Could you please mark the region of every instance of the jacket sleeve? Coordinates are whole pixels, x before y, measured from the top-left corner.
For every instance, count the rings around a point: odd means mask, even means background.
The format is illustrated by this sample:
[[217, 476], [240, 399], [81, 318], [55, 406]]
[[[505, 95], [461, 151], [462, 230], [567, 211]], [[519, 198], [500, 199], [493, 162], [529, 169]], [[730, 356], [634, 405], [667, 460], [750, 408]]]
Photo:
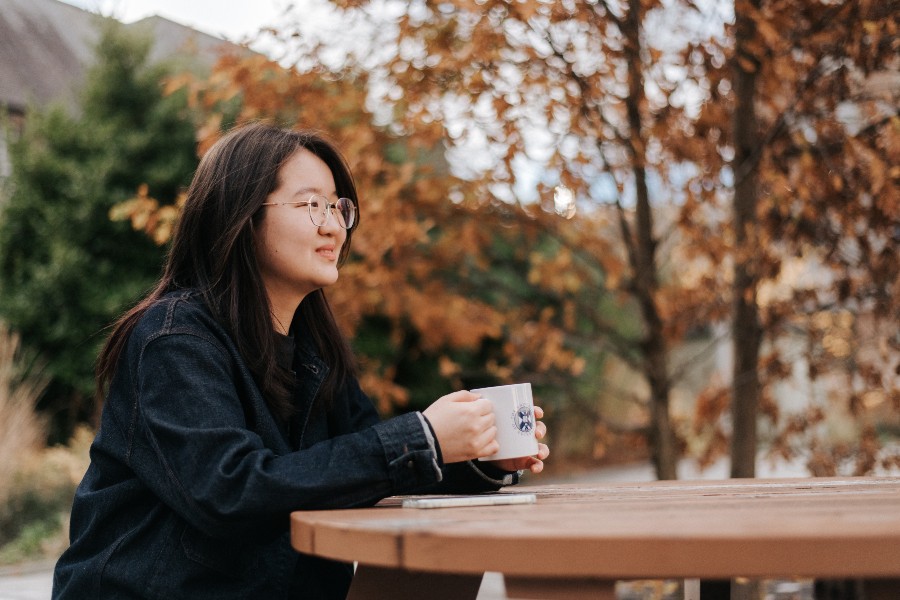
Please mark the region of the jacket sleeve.
[[[413, 491], [417, 494], [460, 494], [495, 491], [505, 486], [517, 484], [521, 476], [521, 472], [508, 472], [486, 462], [475, 461], [447, 464], [442, 463], [440, 447], [430, 423], [419, 411], [418, 414], [420, 422], [435, 453], [436, 466], [441, 470], [440, 480]], [[354, 407], [350, 419], [355, 431], [379, 422], [379, 417], [372, 402], [360, 389], [354, 379], [349, 390], [353, 402], [347, 404]]]
[[404, 415], [330, 439], [296, 452], [276, 456], [246, 424], [233, 370], [234, 364], [218, 344], [191, 334], [167, 334], [148, 342], [133, 373], [133, 402], [127, 458], [136, 475], [168, 505], [194, 526], [214, 538], [235, 535], [258, 537], [285, 528], [290, 510], [338, 508], [370, 505], [387, 496], [408, 493], [439, 480], [433, 452], [416, 414]]

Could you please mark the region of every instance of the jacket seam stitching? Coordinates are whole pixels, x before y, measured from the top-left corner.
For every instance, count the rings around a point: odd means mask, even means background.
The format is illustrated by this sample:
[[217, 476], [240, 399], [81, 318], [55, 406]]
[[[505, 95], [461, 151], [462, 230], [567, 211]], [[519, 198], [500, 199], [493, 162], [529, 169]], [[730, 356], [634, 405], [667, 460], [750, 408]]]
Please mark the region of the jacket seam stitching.
[[[204, 512], [187, 492], [181, 482], [164, 457], [149, 429], [147, 431], [148, 441], [152, 448], [154, 453], [159, 459], [169, 480], [173, 483], [186, 503], [196, 510], [197, 514], [204, 515]], [[151, 343], [164, 337], [179, 335], [188, 335], [206, 341], [227, 359], [229, 354], [214, 340], [207, 336], [195, 331], [175, 328], [165, 332], [160, 332], [148, 337], [144, 344], [138, 360], [138, 371], [143, 358], [144, 352]], [[137, 395], [135, 395], [135, 412], [138, 401]], [[136, 421], [136, 414], [132, 421]], [[130, 455], [130, 445], [128, 454]]]

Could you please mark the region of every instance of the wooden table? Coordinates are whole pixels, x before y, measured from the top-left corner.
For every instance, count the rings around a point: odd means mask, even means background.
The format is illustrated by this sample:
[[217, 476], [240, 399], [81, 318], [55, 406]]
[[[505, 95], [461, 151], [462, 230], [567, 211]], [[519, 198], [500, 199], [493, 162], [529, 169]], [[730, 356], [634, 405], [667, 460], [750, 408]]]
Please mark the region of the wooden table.
[[805, 578], [866, 580], [868, 599], [900, 600], [900, 477], [650, 482], [646, 483], [543, 486], [517, 486], [508, 492], [536, 492], [539, 501], [533, 505], [428, 509], [399, 508], [399, 498], [389, 498], [373, 508], [292, 513], [292, 544], [299, 552], [359, 563], [350, 598], [475, 598], [484, 571], [502, 571], [510, 598], [614, 598], [614, 581], [629, 579], [658, 579]]

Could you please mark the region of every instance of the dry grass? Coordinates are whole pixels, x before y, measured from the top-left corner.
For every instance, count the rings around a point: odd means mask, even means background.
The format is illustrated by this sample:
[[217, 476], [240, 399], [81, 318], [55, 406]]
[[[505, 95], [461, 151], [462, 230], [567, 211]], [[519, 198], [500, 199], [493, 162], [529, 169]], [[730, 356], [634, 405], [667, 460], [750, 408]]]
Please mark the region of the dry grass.
[[19, 336], [0, 322], [0, 502], [5, 501], [4, 497], [11, 488], [11, 482], [17, 471], [43, 447], [46, 433], [45, 422], [35, 413], [35, 405], [47, 385], [47, 381], [32, 364], [30, 369], [21, 347]]
[[82, 477], [89, 463], [89, 448], [94, 434], [88, 427], [78, 427], [67, 445], [48, 447], [32, 453], [20, 463], [18, 470], [11, 477], [10, 487], [6, 495], [6, 500], [0, 504], [0, 566], [58, 557], [68, 544], [68, 517], [75, 488]]
[[15, 564], [20, 562], [58, 556], [67, 544], [66, 523], [76, 485], [84, 473], [89, 461], [88, 452], [93, 434], [87, 427], [78, 428], [67, 446], [45, 447], [46, 423], [35, 411], [36, 404], [47, 384], [47, 378], [41, 374], [40, 364], [24, 355], [19, 336], [0, 323], [0, 564]]

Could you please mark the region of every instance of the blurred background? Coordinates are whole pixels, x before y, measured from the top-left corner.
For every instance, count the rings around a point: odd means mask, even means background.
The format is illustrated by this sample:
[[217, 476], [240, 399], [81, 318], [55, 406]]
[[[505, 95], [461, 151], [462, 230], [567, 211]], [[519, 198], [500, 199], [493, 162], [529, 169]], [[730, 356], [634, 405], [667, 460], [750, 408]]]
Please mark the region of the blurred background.
[[93, 363], [111, 322], [153, 285], [198, 157], [230, 126], [254, 120], [319, 129], [343, 147], [360, 189], [361, 221], [349, 261], [328, 296], [359, 357], [363, 387], [385, 415], [421, 409], [451, 390], [529, 380], [545, 413], [553, 455], [542, 478], [821, 476], [900, 473], [900, 117], [900, 6], [897, 1], [787, 0], [314, 0], [266, 4], [242, 14], [197, 2], [198, 16], [130, 14], [127, 2], [0, 0], [0, 565], [56, 557], [65, 547], [67, 514], [102, 406], [94, 397]]

